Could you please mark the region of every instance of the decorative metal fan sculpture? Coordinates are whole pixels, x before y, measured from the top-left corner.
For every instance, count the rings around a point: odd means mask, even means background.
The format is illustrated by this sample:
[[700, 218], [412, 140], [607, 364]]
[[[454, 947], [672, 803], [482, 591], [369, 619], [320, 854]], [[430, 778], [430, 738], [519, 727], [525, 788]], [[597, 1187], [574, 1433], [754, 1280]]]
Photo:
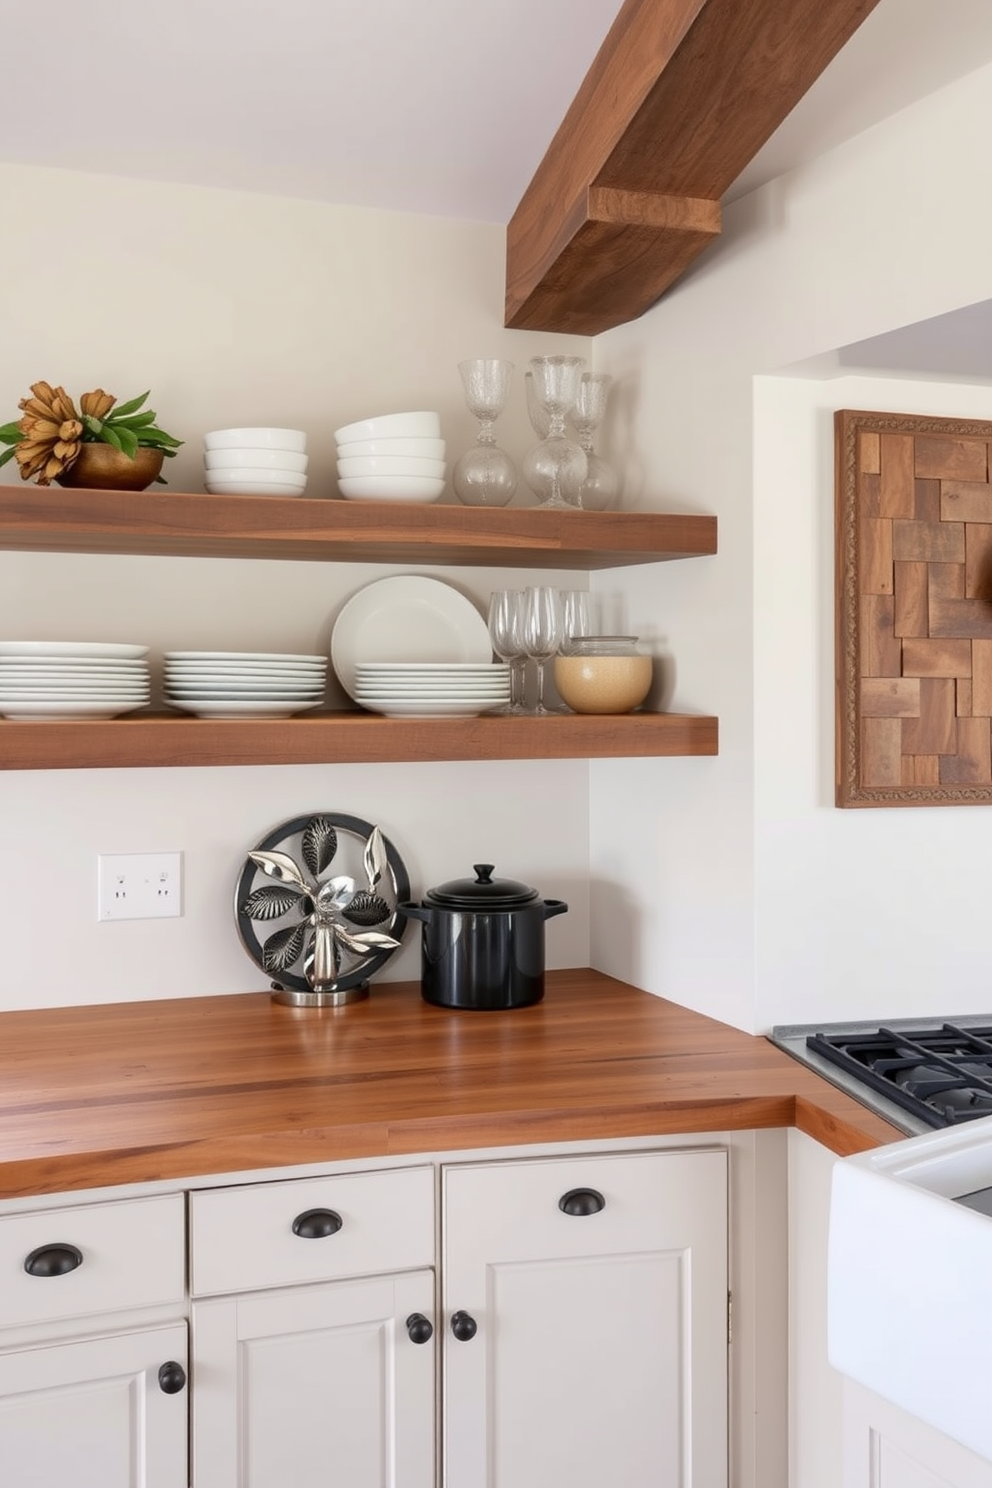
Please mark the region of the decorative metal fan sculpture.
[[272, 978], [275, 1000], [304, 1006], [335, 1005], [368, 996], [368, 979], [399, 946], [406, 920], [396, 906], [409, 897], [409, 881], [403, 861], [378, 827], [357, 817], [328, 813], [293, 818], [273, 830], [249, 853], [235, 892], [235, 909], [239, 933], [249, 955]]

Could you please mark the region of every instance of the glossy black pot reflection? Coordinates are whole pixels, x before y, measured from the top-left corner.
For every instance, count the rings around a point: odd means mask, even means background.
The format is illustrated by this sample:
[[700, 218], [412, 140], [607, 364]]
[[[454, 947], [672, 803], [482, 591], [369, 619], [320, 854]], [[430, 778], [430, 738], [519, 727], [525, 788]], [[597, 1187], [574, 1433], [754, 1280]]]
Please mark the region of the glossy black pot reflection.
[[[422, 922], [422, 995], [427, 1002], [444, 1007], [478, 1010], [504, 1010], [535, 1004], [543, 998], [545, 985], [545, 921], [568, 910], [565, 901], [538, 899], [536, 891], [512, 882], [491, 881], [491, 865], [476, 865], [477, 879], [427, 892], [425, 904], [404, 903], [399, 907], [404, 915]], [[476, 901], [479, 907], [466, 907]]]

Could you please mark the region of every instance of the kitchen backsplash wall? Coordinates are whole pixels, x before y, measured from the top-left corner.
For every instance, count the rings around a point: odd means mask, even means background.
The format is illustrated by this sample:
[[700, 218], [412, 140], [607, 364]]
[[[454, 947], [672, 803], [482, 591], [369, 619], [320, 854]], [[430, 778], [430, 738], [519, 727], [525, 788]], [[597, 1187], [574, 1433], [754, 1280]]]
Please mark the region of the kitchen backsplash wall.
[[[0, 281], [4, 286], [4, 353], [0, 370], [0, 422], [14, 417], [30, 383], [44, 377], [78, 394], [99, 385], [124, 398], [149, 389], [163, 425], [189, 442], [165, 472], [176, 490], [202, 490], [201, 435], [216, 426], [271, 423], [307, 429], [311, 454], [308, 498], [331, 488], [335, 427], [371, 413], [428, 407], [440, 410], [451, 461], [476, 436], [455, 364], [471, 355], [508, 356], [519, 369], [500, 439], [517, 456], [534, 443], [525, 412], [523, 373], [530, 354], [591, 349], [584, 339], [502, 330], [503, 234], [498, 228], [256, 196], [0, 166], [5, 227], [0, 242]], [[246, 850], [276, 823], [310, 809], [341, 811], [381, 823], [407, 863], [417, 893], [484, 860], [570, 904], [570, 912], [547, 927], [548, 965], [588, 964], [588, 765], [583, 761], [0, 773], [0, 1008], [234, 992], [267, 985], [239, 944], [233, 920], [233, 887]], [[162, 649], [326, 650], [335, 613], [348, 594], [383, 571], [365, 566], [0, 553], [0, 637], [135, 641]], [[162, 851], [184, 853], [185, 913], [176, 920], [97, 923], [97, 858], [100, 853]], [[490, 589], [520, 578], [519, 571], [419, 569], [456, 585], [483, 609]], [[404, 946], [383, 971], [389, 978], [417, 977], [419, 939], [412, 926]], [[587, 575], [557, 572], [550, 582], [585, 586]], [[13, 465], [0, 478], [17, 484]]]

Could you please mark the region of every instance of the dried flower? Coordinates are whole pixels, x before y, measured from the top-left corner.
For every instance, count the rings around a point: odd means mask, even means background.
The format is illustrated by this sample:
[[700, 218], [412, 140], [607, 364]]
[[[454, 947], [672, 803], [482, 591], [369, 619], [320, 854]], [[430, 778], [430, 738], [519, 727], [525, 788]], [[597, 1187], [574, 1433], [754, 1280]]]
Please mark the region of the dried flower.
[[0, 426], [0, 443], [10, 446], [0, 457], [0, 466], [15, 457], [23, 480], [36, 477], [39, 485], [46, 486], [70, 469], [78, 458], [83, 443], [104, 442], [133, 460], [137, 449], [145, 446], [159, 450], [167, 457], [173, 456], [182, 442], [157, 427], [155, 410], [143, 409], [149, 392], [116, 407], [116, 397], [99, 388], [81, 395], [79, 412], [62, 387], [53, 387], [45, 381], [32, 384], [30, 398], [20, 400], [21, 420]]

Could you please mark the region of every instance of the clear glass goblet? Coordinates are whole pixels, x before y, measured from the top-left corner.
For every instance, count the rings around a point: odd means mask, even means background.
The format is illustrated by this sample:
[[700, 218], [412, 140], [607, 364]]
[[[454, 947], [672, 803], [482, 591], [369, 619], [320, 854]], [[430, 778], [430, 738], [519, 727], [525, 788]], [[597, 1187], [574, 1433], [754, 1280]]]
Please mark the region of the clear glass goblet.
[[525, 375], [526, 404], [529, 420], [533, 429], [539, 440], [547, 438], [550, 427], [550, 416], [539, 400], [535, 387], [533, 372], [528, 370]]
[[523, 462], [524, 479], [537, 496], [539, 506], [561, 508], [577, 505], [578, 492], [587, 474], [587, 457], [581, 445], [565, 436], [566, 418], [574, 403], [585, 362], [581, 357], [554, 355], [531, 358], [534, 396], [538, 405], [549, 418], [548, 435], [529, 451]]
[[586, 510], [607, 510], [615, 504], [619, 484], [616, 473], [606, 460], [595, 453], [593, 446], [593, 436], [604, 415], [609, 391], [613, 379], [610, 375], [585, 373], [581, 378], [570, 417], [587, 457], [587, 474], [578, 492], [578, 505]]
[[494, 423], [505, 407], [514, 363], [499, 359], [469, 359], [458, 364], [468, 409], [480, 421], [476, 445], [462, 455], [454, 467], [452, 481], [456, 493], [464, 505], [505, 506], [511, 499], [517, 487], [517, 472], [512, 460], [496, 443]]
[[522, 627], [524, 592], [520, 590], [499, 590], [491, 593], [488, 614], [489, 635], [494, 654], [510, 668], [510, 700], [506, 705], [493, 711], [501, 713], [524, 713], [524, 671], [528, 655], [524, 648]]
[[532, 712], [543, 716], [560, 710], [546, 706], [544, 699], [545, 669], [560, 647], [563, 631], [563, 618], [560, 593], [552, 586], [533, 586], [524, 591], [523, 618], [523, 644], [526, 655], [536, 663], [537, 675], [537, 689], [536, 702]]

